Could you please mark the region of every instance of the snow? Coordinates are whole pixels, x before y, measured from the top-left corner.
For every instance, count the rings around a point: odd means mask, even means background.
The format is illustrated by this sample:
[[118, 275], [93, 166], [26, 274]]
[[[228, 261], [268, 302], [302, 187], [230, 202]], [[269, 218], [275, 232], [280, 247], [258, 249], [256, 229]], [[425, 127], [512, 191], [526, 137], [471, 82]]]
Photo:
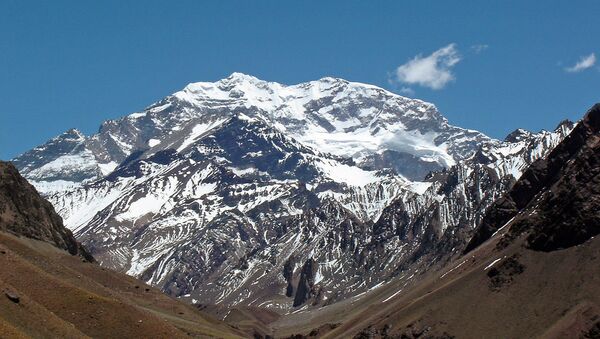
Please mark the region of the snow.
[[176, 179], [172, 177], [167, 177], [165, 180], [158, 183], [152, 187], [152, 191], [146, 193], [145, 195], [130, 203], [126, 211], [116, 216], [115, 219], [118, 221], [130, 220], [134, 221], [140, 217], [150, 213], [154, 214], [160, 211], [163, 206], [168, 208], [167, 204], [175, 192], [177, 185]]
[[444, 278], [445, 276], [458, 268], [464, 264], [467, 260], [466, 259], [464, 260], [454, 267], [443, 274], [440, 278]]
[[525, 146], [525, 143], [521, 142], [522, 143], [518, 143], [508, 144], [507, 146], [495, 148], [495, 151], [502, 155], [502, 156], [507, 157], [511, 155], [519, 153]]
[[[315, 81], [288, 86], [273, 82], [267, 82], [245, 74], [234, 73], [229, 77], [213, 83], [203, 82], [189, 84], [182, 90], [172, 95], [197, 107], [215, 107], [220, 104], [234, 112], [238, 106], [244, 108], [257, 107], [261, 112], [253, 114], [285, 133], [304, 143], [312, 146], [324, 152], [342, 156], [354, 157], [359, 160], [367, 155], [391, 149], [416, 155], [426, 161], [434, 161], [447, 168], [456, 162], [444, 143], [438, 141], [440, 134], [432, 131], [449, 128], [444, 119], [432, 120], [438, 114], [434, 105], [419, 100], [402, 97], [375, 86], [332, 78], [325, 78]], [[420, 121], [429, 124], [431, 131], [422, 133], [417, 129], [408, 130], [402, 119], [398, 119], [399, 114], [409, 119]], [[374, 97], [383, 97], [386, 103], [384, 107], [377, 105], [367, 105], [356, 107], [355, 103]], [[308, 105], [316, 102], [324, 98], [331, 98], [331, 104], [321, 107], [315, 112], [310, 110]], [[473, 135], [487, 138], [476, 131], [461, 130], [471, 134], [468, 138], [457, 139], [453, 143], [469, 143]], [[341, 109], [345, 114], [339, 115]], [[320, 119], [314, 118], [315, 113]], [[462, 131], [456, 128], [456, 133]]]
[[400, 289], [390, 296], [382, 301], [382, 303], [384, 303], [390, 300], [396, 296], [403, 291]]
[[97, 213], [109, 205], [114, 201], [119, 198], [122, 192], [119, 188], [114, 187], [107, 192], [103, 194], [101, 192], [97, 192], [92, 197], [88, 197], [88, 199], [82, 199], [78, 200], [79, 204], [71, 207], [73, 207], [73, 212], [65, 218], [64, 212], [62, 215], [64, 219], [64, 224], [75, 233], [81, 228], [85, 226]]
[[95, 158], [91, 152], [86, 150], [80, 153], [63, 155], [28, 173], [26, 177], [31, 178], [44, 177], [61, 176], [65, 176], [71, 173], [80, 172], [83, 170], [93, 172], [97, 164]]
[[43, 194], [47, 194], [57, 192], [71, 190], [77, 187], [81, 186], [81, 183], [77, 182], [61, 180], [47, 181], [37, 181], [31, 180], [30, 183], [35, 187], [37, 191]]
[[133, 113], [127, 116], [131, 119], [137, 119], [143, 117], [147, 116], [146, 115], [146, 112], [136, 112], [138, 113]]
[[177, 149], [177, 152], [180, 152], [185, 149], [196, 141], [204, 134], [216, 127], [220, 126], [227, 119], [220, 119], [207, 123], [201, 123], [197, 124], [193, 127], [191, 132], [181, 144]]
[[113, 161], [112, 161], [108, 163], [98, 163], [98, 167], [99, 167], [102, 174], [103, 175], [105, 176], [111, 173], [118, 165], [118, 163]]
[[155, 213], [159, 211], [165, 201], [159, 197], [154, 195], [150, 195], [141, 198], [130, 205], [127, 212], [120, 214], [117, 218], [118, 221], [129, 220], [133, 220], [138, 218], [146, 214], [151, 213]]
[[108, 133], [109, 137], [118, 145], [125, 154], [129, 154], [132, 151], [133, 147], [133, 146], [124, 141], [123, 141], [118, 137], [110, 133]]
[[367, 291], [371, 291], [376, 289], [384, 285], [385, 283], [385, 281], [381, 281], [381, 282], [375, 285], [368, 289], [370, 290]]
[[434, 183], [430, 182], [421, 182], [415, 181], [409, 183], [410, 190], [420, 195], [424, 194], [427, 190]]
[[228, 169], [238, 176], [244, 176], [244, 175], [256, 173], [258, 170], [255, 168], [251, 167], [243, 169], [232, 167], [228, 167]]
[[512, 223], [512, 222], [515, 218], [516, 217], [512, 217], [512, 218], [497, 230], [492, 234], [491, 238], [493, 237], [501, 231], [507, 226]]
[[245, 157], [259, 157], [263, 155], [262, 151], [259, 151], [255, 152], [248, 152]]
[[350, 186], [364, 186], [370, 183], [377, 182], [379, 179], [374, 171], [367, 171], [355, 166], [351, 166], [327, 159], [321, 159], [316, 162], [316, 166], [322, 171], [325, 176], [336, 182], [346, 184]]
[[158, 139], [149, 139], [148, 141], [148, 145], [149, 147], [153, 147], [158, 145], [162, 142]]
[[218, 184], [214, 183], [204, 183], [198, 185], [194, 187], [194, 197], [199, 198], [214, 192]]
[[320, 267], [315, 274], [314, 283], [315, 285], [322, 281], [324, 278], [324, 277], [320, 269]]
[[494, 265], [503, 258], [497, 258], [484, 268], [484, 271], [488, 270], [490, 268]]
[[[435, 140], [439, 135], [434, 132], [422, 134], [418, 131], [406, 131], [399, 123], [385, 128], [378, 129], [368, 126], [349, 131], [343, 128], [329, 131], [319, 126], [311, 126], [301, 134], [293, 134], [293, 136], [302, 142], [312, 146], [320, 151], [346, 157], [351, 157], [361, 160], [369, 154], [380, 153], [388, 149], [411, 154], [421, 157], [426, 161], [437, 162], [444, 166], [448, 167], [455, 164], [454, 160], [449, 154], [444, 144], [436, 145]], [[342, 127], [339, 122], [333, 121], [334, 126]]]

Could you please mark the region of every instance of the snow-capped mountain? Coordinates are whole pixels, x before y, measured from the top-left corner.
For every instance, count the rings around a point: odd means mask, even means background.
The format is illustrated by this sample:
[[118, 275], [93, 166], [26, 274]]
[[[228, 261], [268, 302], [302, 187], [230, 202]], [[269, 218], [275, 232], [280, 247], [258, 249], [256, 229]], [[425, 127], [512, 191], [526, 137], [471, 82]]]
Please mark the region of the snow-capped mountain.
[[47, 195], [67, 225], [103, 265], [134, 275], [176, 296], [205, 303], [258, 305], [288, 311], [298, 306], [327, 304], [366, 291], [403, 272], [421, 268], [428, 259], [442, 260], [459, 251], [489, 205], [509, 188], [531, 162], [546, 155], [573, 127], [566, 122], [555, 131], [535, 133], [517, 130], [504, 141], [494, 140], [478, 132], [451, 126], [432, 104], [399, 96], [374, 86], [330, 78], [288, 86], [237, 73], [214, 83], [194, 83], [139, 112], [103, 123], [98, 133], [87, 137], [73, 129], [12, 160], [22, 173]]
[[[128, 157], [148, 156], [161, 150], [172, 149], [180, 151], [193, 144], [196, 139], [230, 118], [240, 114], [261, 120], [280, 132], [322, 152], [353, 159], [359, 164], [366, 164], [375, 169], [392, 167], [401, 174], [412, 179], [421, 179], [431, 170], [447, 167], [471, 155], [482, 142], [490, 142], [489, 138], [478, 132], [451, 126], [432, 104], [400, 96], [374, 86], [331, 78], [290, 86], [265, 81], [239, 73], [233, 73], [230, 77], [211, 83], [194, 83], [139, 112], [131, 114], [121, 119], [107, 121], [102, 124], [98, 133], [90, 137], [84, 137], [77, 130], [72, 130], [12, 160], [20, 167], [29, 171], [39, 169], [39, 173], [31, 177], [37, 182], [51, 182], [56, 180], [53, 170], [65, 166], [61, 180], [76, 182], [97, 178], [109, 172]], [[78, 172], [72, 164], [75, 157], [82, 166]], [[43, 160], [36, 157], [42, 153], [51, 153]], [[51, 163], [49, 171], [41, 166]]]

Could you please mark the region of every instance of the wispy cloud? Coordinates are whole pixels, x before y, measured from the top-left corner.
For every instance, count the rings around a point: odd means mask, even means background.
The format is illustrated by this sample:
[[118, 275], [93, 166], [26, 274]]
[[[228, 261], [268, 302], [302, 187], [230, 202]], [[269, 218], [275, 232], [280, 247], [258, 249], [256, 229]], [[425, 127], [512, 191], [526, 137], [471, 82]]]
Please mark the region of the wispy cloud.
[[430, 55], [424, 57], [419, 54], [406, 63], [398, 67], [395, 73], [396, 77], [395, 81], [405, 84], [414, 84], [438, 90], [444, 87], [455, 78], [452, 72], [452, 67], [456, 65], [461, 59], [455, 43], [452, 43], [434, 52]]
[[596, 62], [596, 57], [594, 53], [589, 54], [591, 55], [581, 57], [579, 61], [574, 65], [570, 67], [565, 68], [565, 71], [573, 73], [576, 72], [580, 72], [594, 66]]
[[476, 54], [478, 54], [488, 49], [489, 47], [489, 45], [485, 44], [475, 44], [477, 45], [473, 45], [469, 48]]

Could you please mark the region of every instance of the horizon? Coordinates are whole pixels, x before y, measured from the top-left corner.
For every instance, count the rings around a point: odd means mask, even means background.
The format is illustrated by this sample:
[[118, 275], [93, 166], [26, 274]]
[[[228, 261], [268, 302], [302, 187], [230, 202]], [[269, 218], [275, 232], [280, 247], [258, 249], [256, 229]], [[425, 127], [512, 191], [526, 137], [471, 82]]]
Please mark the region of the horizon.
[[194, 82], [214, 82], [238, 71], [264, 80], [289, 85], [315, 80], [329, 76], [377, 86], [399, 95], [433, 103], [452, 125], [479, 131], [499, 140], [519, 127], [531, 131], [552, 130], [564, 119], [578, 121], [598, 100], [600, 73], [595, 60], [600, 48], [593, 39], [600, 34], [600, 28], [594, 25], [594, 14], [600, 5], [591, 1], [564, 3], [556, 2], [541, 12], [537, 3], [482, 4], [470, 2], [460, 9], [444, 3], [406, 4], [383, 2], [371, 6], [356, 2], [344, 7], [340, 1], [320, 5], [318, 12], [311, 6], [273, 2], [254, 4], [232, 1], [215, 4], [184, 2], [171, 5], [152, 2], [143, 7], [115, 2], [92, 4], [64, 1], [49, 4], [11, 1], [0, 4], [0, 40], [5, 51], [0, 57], [0, 90], [4, 94], [0, 114], [3, 118], [0, 130], [0, 159], [8, 160], [74, 127], [87, 136], [95, 133], [102, 122], [132, 114]]

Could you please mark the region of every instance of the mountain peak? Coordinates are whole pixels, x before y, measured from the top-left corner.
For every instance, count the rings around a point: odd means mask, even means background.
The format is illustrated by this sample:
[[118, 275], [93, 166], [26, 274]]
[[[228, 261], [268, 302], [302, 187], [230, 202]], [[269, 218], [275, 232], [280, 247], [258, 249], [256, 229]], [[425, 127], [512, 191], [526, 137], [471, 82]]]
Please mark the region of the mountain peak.
[[63, 139], [78, 140], [82, 139], [81, 140], [85, 138], [84, 134], [76, 128], [72, 128], [67, 130], [58, 136], [57, 138]]
[[224, 81], [233, 82], [245, 81], [250, 82], [263, 82], [263, 80], [261, 80], [255, 77], [254, 76], [239, 72], [233, 72], [226, 78], [220, 80], [219, 82], [226, 82]]
[[521, 128], [518, 128], [509, 134], [505, 137], [504, 141], [513, 143], [521, 141], [528, 138], [528, 137], [532, 135], [532, 133], [531, 132]]
[[[384, 166], [380, 155], [387, 150], [396, 152], [421, 164], [420, 169], [411, 179], [421, 180], [430, 169], [439, 169], [453, 165], [456, 161], [470, 157], [481, 143], [489, 142], [490, 138], [480, 133], [450, 125], [433, 104], [418, 100], [403, 97], [376, 86], [329, 77], [293, 85], [288, 85], [262, 80], [244, 73], [234, 72], [226, 78], [213, 82], [197, 82], [188, 84], [185, 88], [139, 112], [134, 113], [122, 119], [110, 120], [103, 123], [99, 133], [88, 138], [75, 129], [67, 132], [68, 138], [60, 137], [58, 141], [70, 141], [69, 155], [76, 145], [85, 144], [101, 164], [121, 163], [130, 155], [143, 153], [146, 148], [159, 145], [160, 150], [174, 143], [182, 144], [182, 140], [197, 140], [195, 132], [203, 131], [202, 126], [226, 119], [237, 113], [242, 113], [250, 118], [258, 118], [277, 130], [309, 146], [337, 156], [352, 158], [358, 162], [377, 168]], [[411, 166], [407, 163], [401, 167], [391, 166], [401, 174]]]
[[[342, 78], [330, 76], [327, 76], [323, 77], [318, 80], [319, 82], [336, 83], [349, 83], [351, 82], [347, 80]], [[358, 84], [360, 83], [355, 83]], [[367, 85], [370, 86], [372, 85]], [[362, 83], [361, 85], [363, 85]]]

